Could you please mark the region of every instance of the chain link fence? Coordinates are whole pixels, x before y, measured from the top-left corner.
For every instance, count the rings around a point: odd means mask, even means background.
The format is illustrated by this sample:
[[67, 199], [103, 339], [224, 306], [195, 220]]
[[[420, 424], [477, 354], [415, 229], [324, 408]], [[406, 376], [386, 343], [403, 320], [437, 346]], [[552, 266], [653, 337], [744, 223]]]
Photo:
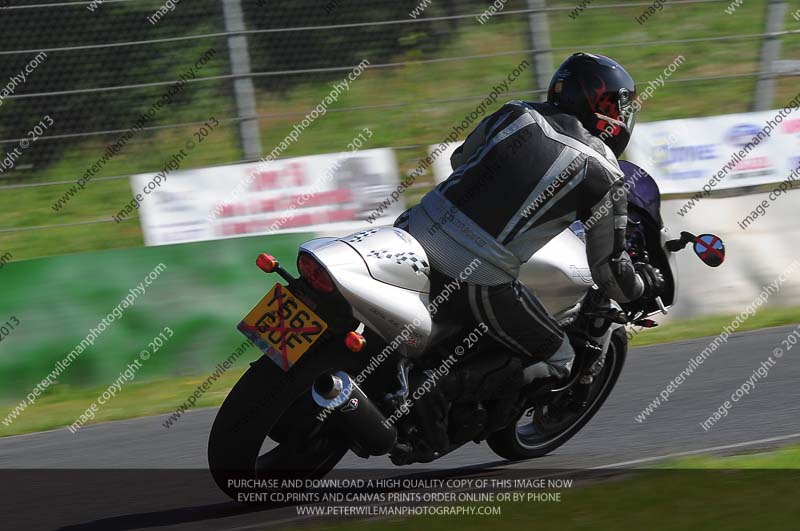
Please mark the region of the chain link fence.
[[[340, 0], [277, 2], [266, 0], [131, 0], [45, 1], [0, 9], [4, 29], [0, 39], [0, 246], [18, 258], [142, 244], [137, 222], [114, 224], [107, 205], [127, 202], [130, 198], [129, 175], [159, 170], [199, 126], [213, 119], [222, 125], [183, 163], [182, 169], [255, 160], [272, 150], [359, 62], [370, 61], [367, 69], [284, 156], [337, 152], [365, 125], [376, 133], [368, 147], [394, 147], [403, 173], [411, 172], [426, 154], [426, 146], [437, 142], [517, 65], [528, 59], [534, 66], [504, 94], [506, 99], [539, 99], [554, 67], [573, 51], [584, 50], [611, 55], [626, 65], [643, 88], [655, 87], [640, 119], [649, 120], [738, 112], [773, 106], [795, 94], [796, 60], [800, 59], [800, 24], [784, 1], [750, 0], [729, 13], [729, 0], [674, 0], [663, 2], [596, 2], [589, 0], [456, 0], [416, 1]], [[662, 84], [657, 79], [679, 55], [686, 59]], [[421, 194], [432, 181], [420, 178], [417, 185]]]

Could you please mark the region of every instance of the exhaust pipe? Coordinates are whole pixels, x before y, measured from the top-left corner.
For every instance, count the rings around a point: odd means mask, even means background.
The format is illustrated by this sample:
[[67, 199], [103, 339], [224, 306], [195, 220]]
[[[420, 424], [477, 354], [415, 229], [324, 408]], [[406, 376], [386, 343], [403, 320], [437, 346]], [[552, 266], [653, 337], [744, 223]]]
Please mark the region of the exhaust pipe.
[[346, 372], [339, 371], [334, 374], [326, 373], [319, 376], [315, 379], [312, 389], [312, 396], [315, 403], [323, 409], [336, 414], [338, 421], [342, 423], [351, 439], [356, 445], [370, 455], [377, 456], [387, 454], [395, 445], [397, 437], [397, 429], [392, 425], [388, 424], [385, 417], [369, 398], [358, 386]]

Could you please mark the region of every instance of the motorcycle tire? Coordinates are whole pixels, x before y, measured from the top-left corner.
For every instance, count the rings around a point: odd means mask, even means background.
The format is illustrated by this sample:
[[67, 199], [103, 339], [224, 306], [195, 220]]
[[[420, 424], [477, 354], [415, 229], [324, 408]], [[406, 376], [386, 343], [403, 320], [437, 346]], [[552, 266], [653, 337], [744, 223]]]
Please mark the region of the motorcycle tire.
[[587, 407], [583, 409], [575, 420], [555, 433], [536, 435], [534, 426], [520, 426], [518, 420], [487, 437], [488, 446], [499, 456], [511, 460], [524, 460], [546, 456], [568, 441], [584, 427], [600, 409], [614, 388], [623, 368], [627, 353], [627, 340], [624, 328], [618, 328], [612, 335], [605, 365], [594, 384], [601, 386], [598, 393], [594, 395]]

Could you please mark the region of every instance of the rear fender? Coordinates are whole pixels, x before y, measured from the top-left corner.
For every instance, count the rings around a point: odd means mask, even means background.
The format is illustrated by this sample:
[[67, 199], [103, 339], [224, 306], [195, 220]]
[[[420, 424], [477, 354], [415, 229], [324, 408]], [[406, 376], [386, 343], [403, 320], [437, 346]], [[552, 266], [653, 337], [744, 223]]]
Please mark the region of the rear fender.
[[402, 288], [377, 280], [372, 276], [362, 255], [344, 241], [332, 238], [324, 238], [307, 242], [301, 246], [300, 251], [309, 253], [325, 267], [336, 285], [337, 289], [353, 308], [353, 315], [376, 333], [389, 345], [394, 345], [393, 349], [410, 357], [416, 357], [422, 355], [428, 347], [433, 323], [428, 307], [429, 300], [428, 293]]

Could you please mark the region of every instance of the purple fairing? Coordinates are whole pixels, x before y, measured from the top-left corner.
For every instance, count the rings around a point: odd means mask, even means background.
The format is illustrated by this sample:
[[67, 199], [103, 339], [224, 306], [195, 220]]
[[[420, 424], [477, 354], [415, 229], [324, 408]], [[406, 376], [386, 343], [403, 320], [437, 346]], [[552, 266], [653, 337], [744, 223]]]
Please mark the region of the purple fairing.
[[645, 211], [658, 224], [658, 228], [664, 227], [660, 212], [660, 207], [661, 197], [659, 189], [654, 179], [646, 171], [635, 164], [623, 160], [618, 163], [625, 176], [628, 203]]

